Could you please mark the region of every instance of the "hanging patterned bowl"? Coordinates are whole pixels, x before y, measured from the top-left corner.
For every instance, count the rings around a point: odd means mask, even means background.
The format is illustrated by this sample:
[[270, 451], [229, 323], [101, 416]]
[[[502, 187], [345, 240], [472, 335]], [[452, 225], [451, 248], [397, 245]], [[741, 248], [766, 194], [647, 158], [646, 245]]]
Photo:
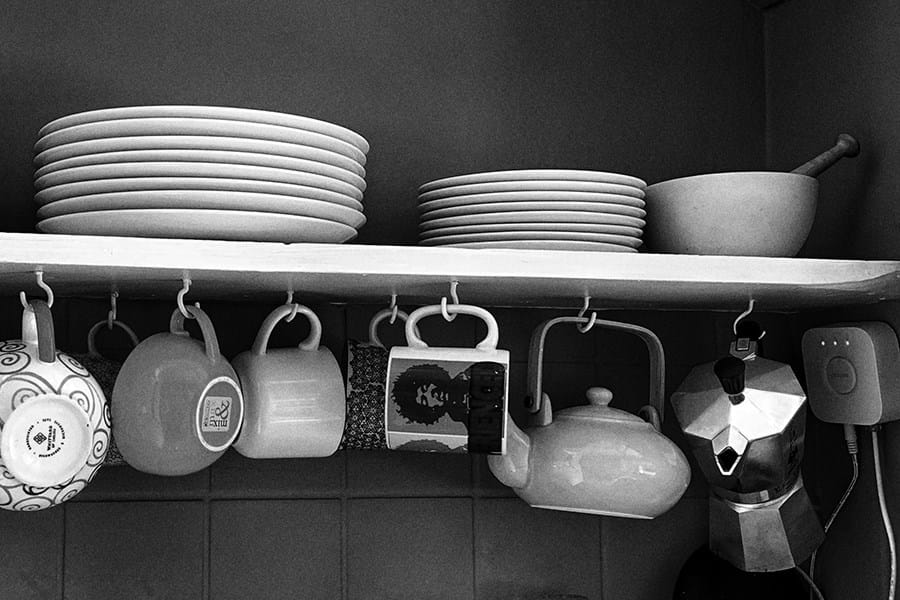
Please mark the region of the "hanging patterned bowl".
[[110, 436], [109, 409], [104, 395], [97, 382], [81, 364], [55, 348], [52, 317], [48, 304], [42, 301], [31, 301], [22, 315], [22, 340], [0, 342], [0, 508], [17, 511], [41, 510], [61, 503], [73, 497], [90, 482], [103, 462], [107, 452]]

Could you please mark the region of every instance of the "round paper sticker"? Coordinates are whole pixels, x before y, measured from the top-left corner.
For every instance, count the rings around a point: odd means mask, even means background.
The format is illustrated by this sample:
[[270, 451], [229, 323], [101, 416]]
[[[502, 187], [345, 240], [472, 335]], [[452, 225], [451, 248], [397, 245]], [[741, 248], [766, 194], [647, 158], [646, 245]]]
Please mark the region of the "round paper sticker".
[[243, 400], [240, 388], [233, 379], [224, 376], [211, 380], [201, 394], [197, 404], [195, 423], [195, 432], [202, 445], [209, 450], [216, 452], [227, 449], [235, 440], [241, 427], [243, 416]]
[[3, 430], [0, 452], [11, 474], [19, 480], [29, 485], [46, 487], [57, 485], [75, 475], [86, 463], [91, 446], [91, 423], [87, 414], [73, 401], [65, 396], [45, 394], [35, 397], [23, 403], [13, 411]]

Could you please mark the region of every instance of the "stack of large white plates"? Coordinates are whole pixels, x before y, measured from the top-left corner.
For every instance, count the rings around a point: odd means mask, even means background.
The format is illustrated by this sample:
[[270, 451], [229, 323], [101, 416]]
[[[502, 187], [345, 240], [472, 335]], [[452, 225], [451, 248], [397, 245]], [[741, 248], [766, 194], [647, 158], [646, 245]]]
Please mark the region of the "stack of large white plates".
[[548, 169], [491, 172], [462, 175], [429, 182], [419, 187], [420, 244], [432, 246], [454, 246], [474, 248], [509, 248], [622, 252], [637, 252], [645, 223], [644, 196], [645, 182], [633, 176], [596, 171]]
[[364, 168], [369, 145], [362, 136], [344, 127], [307, 117], [260, 110], [205, 106], [134, 106], [91, 111], [62, 117], [42, 127], [35, 145], [35, 179], [38, 231], [50, 233], [290, 242], [317, 242], [340, 243], [353, 239], [366, 220], [361, 202], [366, 185]]

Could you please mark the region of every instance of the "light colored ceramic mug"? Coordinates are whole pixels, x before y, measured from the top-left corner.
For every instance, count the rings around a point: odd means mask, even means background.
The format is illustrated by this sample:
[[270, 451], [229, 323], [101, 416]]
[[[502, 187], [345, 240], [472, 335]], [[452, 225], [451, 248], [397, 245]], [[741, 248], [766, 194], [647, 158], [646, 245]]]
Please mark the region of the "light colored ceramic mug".
[[[271, 312], [262, 324], [251, 350], [239, 354], [233, 361], [245, 395], [246, 414], [242, 430], [234, 446], [237, 451], [250, 458], [292, 458], [329, 456], [338, 449], [344, 427], [346, 408], [344, 383], [337, 361], [328, 348], [320, 346], [322, 330], [321, 322], [312, 310], [302, 305], [283, 305]], [[296, 313], [305, 316], [310, 324], [310, 334], [297, 347], [273, 349], [267, 347], [272, 332], [278, 323]]]
[[98, 383], [80, 363], [55, 348], [52, 316], [48, 304], [38, 300], [29, 303], [22, 316], [22, 340], [0, 342], [0, 508], [11, 510], [39, 510], [62, 503], [80, 492], [93, 478], [106, 456], [110, 436], [109, 413], [105, 397]]
[[204, 469], [220, 457], [237, 437], [243, 418], [243, 396], [234, 370], [220, 352], [214, 328], [208, 316], [199, 307], [187, 306], [186, 311], [198, 322], [203, 338], [203, 343], [191, 338], [184, 328], [185, 317], [178, 308], [171, 315], [169, 332], [156, 334], [141, 342], [131, 353], [123, 364], [113, 390], [112, 415], [118, 447], [128, 464], [141, 471], [159, 475], [184, 475]]
[[[497, 348], [499, 334], [496, 320], [487, 310], [473, 305], [453, 304], [445, 307], [434, 305], [421, 307], [410, 314], [405, 327], [407, 346], [390, 350], [385, 397], [385, 425], [387, 444], [390, 449], [444, 452], [504, 453], [506, 440], [505, 418], [507, 407], [509, 352]], [[421, 339], [416, 326], [423, 317], [440, 314], [445, 310], [450, 314], [466, 314], [482, 319], [487, 326], [487, 335], [474, 348], [430, 347]]]

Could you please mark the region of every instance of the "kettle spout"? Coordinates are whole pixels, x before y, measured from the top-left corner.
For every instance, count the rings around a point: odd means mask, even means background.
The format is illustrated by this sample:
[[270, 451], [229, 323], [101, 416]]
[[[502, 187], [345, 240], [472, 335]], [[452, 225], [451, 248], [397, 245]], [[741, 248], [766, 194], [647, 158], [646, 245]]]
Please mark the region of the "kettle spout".
[[499, 481], [510, 488], [523, 488], [527, 484], [529, 471], [530, 445], [530, 438], [513, 421], [507, 413], [506, 418], [507, 438], [506, 453], [502, 455], [491, 455], [487, 457], [490, 470]]

